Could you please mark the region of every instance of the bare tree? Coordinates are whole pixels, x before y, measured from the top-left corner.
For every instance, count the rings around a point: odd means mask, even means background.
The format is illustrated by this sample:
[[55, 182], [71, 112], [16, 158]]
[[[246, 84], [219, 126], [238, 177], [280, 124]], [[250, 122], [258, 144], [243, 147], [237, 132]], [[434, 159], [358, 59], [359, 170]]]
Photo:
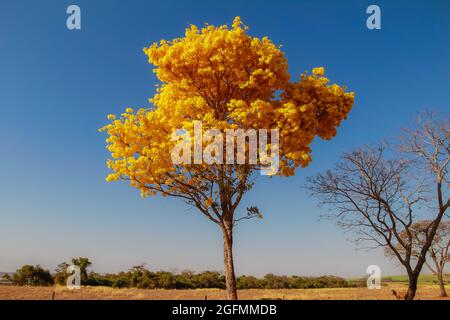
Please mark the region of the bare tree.
[[[450, 246], [450, 221], [442, 221], [438, 227], [431, 245], [428, 251], [427, 261], [425, 261], [425, 265], [436, 275], [440, 288], [440, 295], [445, 298], [447, 295], [445, 288], [444, 273], [445, 264], [450, 260], [450, 256], [449, 252]], [[414, 258], [419, 258], [421, 249], [426, 241], [427, 228], [433, 222], [428, 220], [423, 220], [415, 223], [408, 229], [401, 232], [400, 236], [404, 241], [408, 241], [408, 230], [412, 236], [412, 248], [411, 253]], [[391, 249], [387, 247], [385, 250], [385, 254], [389, 257], [395, 257], [395, 255]], [[406, 250], [398, 243], [396, 245], [396, 249], [404, 255]]]
[[445, 224], [439, 226], [433, 243], [429, 250], [429, 254], [434, 264], [434, 267], [430, 264], [426, 262], [427, 267], [437, 276], [440, 289], [440, 295], [443, 297], [447, 297], [447, 294], [445, 288], [444, 271], [446, 263], [450, 260], [450, 255], [449, 251], [450, 245], [450, 222], [446, 222]]
[[[432, 243], [440, 223], [450, 203], [448, 195], [448, 165], [450, 157], [450, 126], [447, 118], [437, 120], [434, 114], [428, 113], [420, 117], [415, 130], [405, 130], [398, 145], [389, 147], [382, 143], [377, 147], [364, 147], [352, 152], [343, 154], [341, 162], [336, 165], [334, 169], [308, 179], [307, 188], [313, 196], [317, 196], [322, 204], [330, 208], [332, 212], [328, 217], [336, 219], [339, 225], [355, 234], [354, 240], [358, 243], [365, 242], [370, 244], [367, 248], [387, 248], [392, 251], [392, 255], [404, 266], [409, 278], [409, 285], [405, 300], [413, 300], [417, 289], [417, 280], [425, 262], [427, 253]], [[411, 228], [414, 223], [425, 218], [430, 222], [424, 229], [424, 240], [417, 255], [413, 255], [413, 235]]]
[[450, 222], [445, 222], [438, 227], [433, 243], [429, 250], [429, 254], [434, 264], [434, 267], [429, 263], [426, 262], [427, 267], [437, 276], [440, 289], [440, 295], [443, 297], [447, 297], [447, 294], [445, 288], [444, 271], [446, 263], [450, 260], [450, 255], [449, 251], [450, 247]]

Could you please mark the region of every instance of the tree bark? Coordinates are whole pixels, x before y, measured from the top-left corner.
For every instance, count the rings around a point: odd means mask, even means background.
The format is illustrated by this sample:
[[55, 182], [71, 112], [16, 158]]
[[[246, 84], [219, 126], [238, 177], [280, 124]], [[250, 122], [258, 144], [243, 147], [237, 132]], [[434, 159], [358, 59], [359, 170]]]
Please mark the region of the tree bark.
[[447, 293], [446, 293], [444, 280], [443, 275], [443, 270], [439, 270], [437, 274], [438, 282], [439, 282], [440, 292], [440, 296], [443, 297], [447, 297]]
[[419, 273], [410, 273], [409, 275], [408, 273], [409, 283], [409, 284], [407, 292], [404, 298], [404, 300], [413, 300], [415, 296], [417, 289], [417, 284]]
[[223, 230], [224, 252], [224, 270], [226, 282], [226, 294], [228, 300], [238, 300], [236, 281], [234, 268], [233, 253], [233, 229], [232, 222], [225, 222], [222, 228]]

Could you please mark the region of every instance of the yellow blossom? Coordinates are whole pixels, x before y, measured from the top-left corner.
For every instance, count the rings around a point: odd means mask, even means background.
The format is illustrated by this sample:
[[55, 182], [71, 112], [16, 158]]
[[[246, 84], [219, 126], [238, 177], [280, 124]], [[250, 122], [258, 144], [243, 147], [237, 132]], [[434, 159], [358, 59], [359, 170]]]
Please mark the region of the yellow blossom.
[[312, 73], [317, 76], [324, 76], [325, 71], [323, 67], [315, 67], [317, 68], [313, 68]]
[[[192, 188], [208, 188], [211, 182], [222, 179], [219, 168], [202, 165], [172, 164], [171, 151], [176, 143], [171, 140], [172, 133], [180, 128], [193, 135], [193, 121], [203, 121], [204, 130], [211, 128], [220, 130], [233, 129], [278, 129], [280, 138], [280, 158], [278, 176], [289, 176], [294, 174], [296, 168], [307, 166], [311, 161], [311, 144], [316, 136], [330, 140], [336, 133], [341, 121], [345, 120], [352, 107], [355, 96], [336, 84], [330, 84], [323, 67], [313, 68], [312, 74], [302, 73], [298, 81], [290, 81], [288, 62], [280, 46], [276, 45], [267, 37], [260, 38], [250, 36], [240, 18], [236, 16], [231, 27], [207, 25], [201, 28], [192, 25], [186, 29], [184, 36], [170, 41], [163, 40], [144, 49], [149, 62], [154, 66], [154, 71], [160, 82], [153, 97], [149, 99], [152, 106], [147, 109], [140, 109], [136, 112], [130, 107], [117, 119], [112, 115], [107, 117], [112, 121], [102, 128], [108, 135], [107, 142], [111, 157], [108, 166], [112, 171], [107, 180], [127, 179], [146, 196], [159, 192], [164, 195], [185, 195]], [[240, 176], [247, 177], [252, 172], [259, 169], [258, 165], [236, 168]], [[201, 201], [210, 205], [210, 201], [204, 196]], [[230, 177], [237, 172], [226, 172]]]

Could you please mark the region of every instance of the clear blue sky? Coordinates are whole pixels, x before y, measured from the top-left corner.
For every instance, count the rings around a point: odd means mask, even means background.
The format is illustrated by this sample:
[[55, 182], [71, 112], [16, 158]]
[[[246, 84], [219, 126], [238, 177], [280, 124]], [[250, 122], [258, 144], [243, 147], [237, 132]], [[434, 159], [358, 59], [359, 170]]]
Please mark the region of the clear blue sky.
[[[147, 99], [153, 95], [156, 79], [141, 49], [155, 41], [181, 36], [188, 24], [231, 24], [234, 17], [239, 14], [255, 36], [269, 36], [275, 43], [283, 45], [293, 77], [316, 66], [324, 66], [331, 80], [344, 85], [356, 93], [354, 109], [334, 140], [327, 142], [318, 140], [313, 145], [313, 163], [292, 178], [272, 179], [261, 177], [242, 205], [257, 204], [265, 216], [263, 220], [244, 222], [235, 231], [235, 260], [238, 273], [260, 275], [267, 273], [312, 275], [331, 274], [346, 276], [361, 276], [370, 264], [379, 264], [384, 274], [401, 273], [395, 264], [385, 259], [381, 251], [369, 252], [355, 250], [354, 244], [346, 241], [346, 235], [331, 222], [318, 220], [322, 209], [300, 189], [307, 176], [330, 167], [344, 150], [393, 135], [424, 107], [450, 111], [450, 1], [271, 1], [175, 1], [37, 1], [1, 0], [0, 5], [0, 108], [1, 112], [0, 195], [0, 271], [13, 271], [24, 264], [39, 264], [52, 269], [60, 262], [75, 256], [89, 256], [99, 272], [123, 270], [145, 261], [151, 269], [183, 270], [222, 269], [221, 235], [216, 225], [175, 199], [155, 197], [144, 199], [124, 182], [107, 183], [105, 136], [96, 130], [105, 124], [107, 113], [120, 113], [127, 107], [148, 107]], [[371, 4], [380, 5], [382, 12], [382, 30], [369, 31], [366, 27], [366, 7]], [[82, 31], [66, 30], [66, 7], [78, 3], [82, 12]]]

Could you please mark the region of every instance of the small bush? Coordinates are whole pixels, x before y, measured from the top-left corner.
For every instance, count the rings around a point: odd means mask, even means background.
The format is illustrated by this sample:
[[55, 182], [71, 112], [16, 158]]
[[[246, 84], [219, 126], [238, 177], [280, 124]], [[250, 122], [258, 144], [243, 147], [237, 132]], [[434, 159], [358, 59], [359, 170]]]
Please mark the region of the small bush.
[[31, 265], [25, 265], [19, 269], [13, 274], [12, 279], [15, 285], [24, 286], [26, 285], [31, 286], [49, 286], [53, 284], [53, 279], [49, 271], [44, 269], [38, 265], [35, 266]]

